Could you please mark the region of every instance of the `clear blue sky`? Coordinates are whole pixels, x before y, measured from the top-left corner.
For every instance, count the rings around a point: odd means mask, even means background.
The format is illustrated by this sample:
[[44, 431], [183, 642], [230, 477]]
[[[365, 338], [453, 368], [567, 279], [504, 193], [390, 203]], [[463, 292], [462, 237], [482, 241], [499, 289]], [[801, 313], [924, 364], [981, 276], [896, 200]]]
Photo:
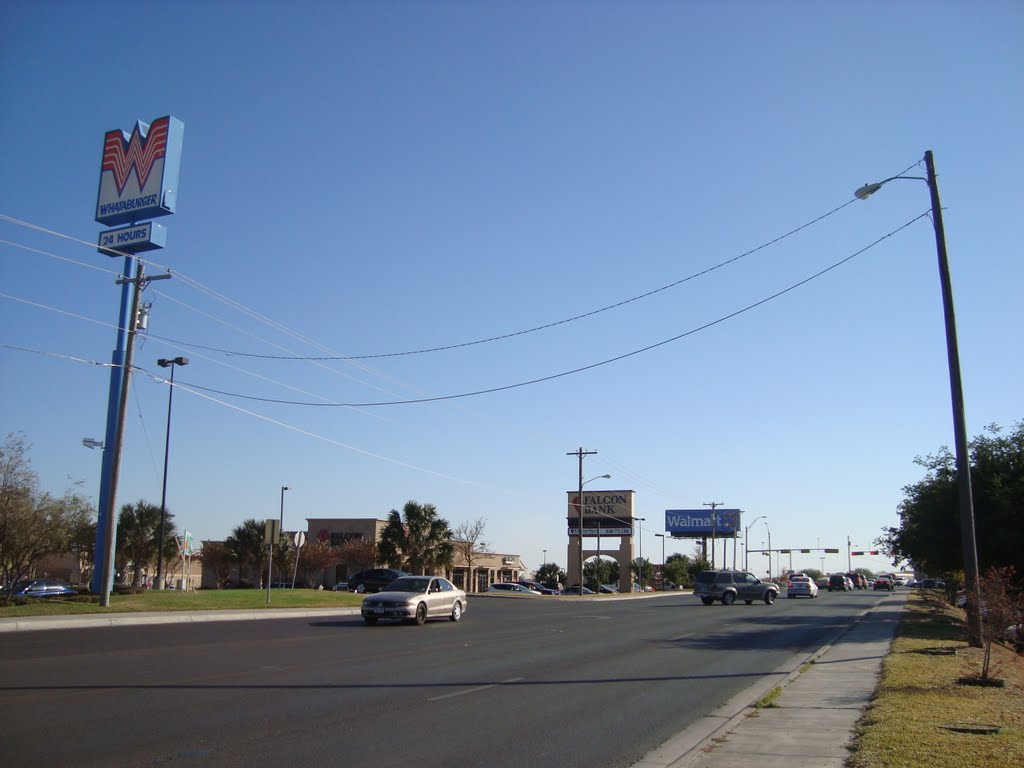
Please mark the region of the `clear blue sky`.
[[[859, 185], [900, 173], [934, 150], [942, 195], [957, 310], [969, 433], [1021, 419], [1021, 255], [1024, 9], [1019, 2], [715, 3], [501, 2], [89, 3], [18, 1], [0, 7], [0, 430], [25, 433], [44, 488], [59, 494], [74, 483], [95, 500], [101, 455], [80, 445], [83, 437], [103, 438], [108, 369], [72, 360], [107, 362], [114, 344], [121, 262], [97, 254], [93, 216], [104, 132], [171, 113], [185, 124], [178, 213], [165, 219], [169, 246], [149, 259], [177, 277], [150, 286], [151, 321], [135, 363], [159, 378], [158, 357], [189, 356], [174, 397], [168, 503], [179, 525], [201, 538], [223, 538], [245, 518], [277, 517], [284, 484], [286, 528], [303, 527], [305, 517], [381, 517], [410, 499], [434, 504], [452, 525], [482, 517], [493, 549], [566, 565], [565, 492], [577, 484], [576, 448], [598, 451], [585, 460], [585, 478], [611, 473], [588, 488], [631, 489], [644, 522], [643, 553], [658, 562], [665, 509], [697, 508], [713, 500], [768, 519], [774, 547], [840, 547], [825, 569], [846, 567], [846, 542], [865, 548], [896, 518], [903, 487], [924, 475], [913, 459], [952, 444], [951, 407], [933, 230], [926, 217], [819, 278], [729, 320], [621, 360], [533, 385], [440, 402], [353, 408], [288, 405], [200, 392], [189, 384], [253, 397], [314, 403], [363, 403], [455, 395], [511, 385], [593, 365], [688, 333], [777, 293], [866, 247], [929, 209], [926, 184], [900, 181], [797, 234], [700, 277], [608, 311], [512, 338], [439, 352], [348, 361], [256, 358], [376, 355], [461, 344], [552, 324], [637, 297], [739, 256], [844, 204]], [[134, 377], [118, 502], [160, 499], [168, 386], [142, 372]], [[821, 566], [816, 553], [793, 560], [797, 568]], [[749, 534], [755, 548], [768, 538], [760, 521]], [[693, 552], [690, 543], [669, 542], [666, 552]], [[886, 560], [865, 558], [853, 563], [881, 570]]]

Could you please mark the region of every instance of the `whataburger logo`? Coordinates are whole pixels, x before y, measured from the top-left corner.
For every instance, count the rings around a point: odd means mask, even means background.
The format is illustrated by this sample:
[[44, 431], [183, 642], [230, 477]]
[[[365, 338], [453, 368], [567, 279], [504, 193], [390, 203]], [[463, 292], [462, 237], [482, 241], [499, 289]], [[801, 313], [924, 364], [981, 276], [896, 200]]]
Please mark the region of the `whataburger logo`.
[[170, 117], [166, 116], [153, 121], [146, 132], [143, 128], [143, 124], [138, 121], [130, 136], [126, 138], [124, 131], [117, 129], [106, 132], [101, 173], [109, 171], [113, 174], [118, 196], [122, 196], [126, 185], [134, 168], [140, 191], [145, 188], [156, 160], [164, 158], [166, 154]]

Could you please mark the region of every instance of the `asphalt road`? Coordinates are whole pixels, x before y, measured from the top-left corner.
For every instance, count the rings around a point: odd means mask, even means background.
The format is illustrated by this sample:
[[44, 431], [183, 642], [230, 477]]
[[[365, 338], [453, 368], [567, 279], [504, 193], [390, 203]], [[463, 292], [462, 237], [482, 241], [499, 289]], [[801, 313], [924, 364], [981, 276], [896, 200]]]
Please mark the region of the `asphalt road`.
[[463, 622], [436, 621], [421, 627], [389, 624], [366, 628], [358, 617], [149, 626], [15, 633], [0, 636], [0, 699], [5, 725], [0, 745], [0, 764], [24, 766], [283, 766], [508, 766], [518, 768], [629, 766], [652, 749], [765, 676], [791, 671], [888, 592], [823, 593], [818, 600], [778, 600], [775, 605], [702, 606], [691, 594], [675, 593], [621, 600], [474, 598]]

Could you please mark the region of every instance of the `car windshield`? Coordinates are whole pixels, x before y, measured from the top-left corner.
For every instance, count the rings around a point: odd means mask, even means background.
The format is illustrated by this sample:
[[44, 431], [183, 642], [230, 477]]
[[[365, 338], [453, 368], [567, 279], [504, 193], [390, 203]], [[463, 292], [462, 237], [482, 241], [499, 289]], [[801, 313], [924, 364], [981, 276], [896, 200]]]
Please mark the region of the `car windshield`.
[[430, 585], [431, 578], [401, 577], [391, 582], [383, 591], [388, 592], [404, 592], [425, 593]]

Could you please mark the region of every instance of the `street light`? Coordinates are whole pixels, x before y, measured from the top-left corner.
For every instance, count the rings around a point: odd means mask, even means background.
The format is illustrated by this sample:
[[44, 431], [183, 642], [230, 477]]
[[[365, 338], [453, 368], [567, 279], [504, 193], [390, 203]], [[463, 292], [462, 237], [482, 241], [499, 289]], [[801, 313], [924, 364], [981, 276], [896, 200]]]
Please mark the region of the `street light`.
[[772, 576], [771, 541], [770, 527], [769, 527], [766, 519], [765, 522], [766, 528], [768, 532], [768, 554], [769, 560], [768, 575], [770, 580]]
[[[283, 527], [284, 492], [291, 489], [287, 486], [281, 486], [280, 505], [280, 513], [278, 535], [278, 542], [271, 542], [271, 549], [272, 553], [275, 544], [279, 543], [280, 539], [284, 532]], [[298, 553], [296, 553], [296, 567], [297, 563]]]
[[879, 190], [885, 184], [893, 180], [924, 180], [929, 188], [944, 312], [946, 342], [954, 429], [956, 467], [958, 480], [962, 549], [966, 586], [973, 596], [973, 610], [968, 611], [971, 645], [980, 645], [981, 621], [980, 610], [981, 600], [967, 434], [953, 299], [941, 207], [932, 151], [928, 149], [924, 156], [928, 177], [910, 176], [895, 176], [876, 183], [866, 184], [854, 192], [857, 199], [865, 199]]
[[641, 524], [638, 528], [638, 541], [639, 545], [638, 562], [638, 573], [640, 581], [640, 587], [642, 592], [644, 588], [643, 577], [642, 539], [642, 522], [644, 522], [646, 518], [638, 517], [634, 519], [640, 522]]
[[[602, 574], [601, 561], [601, 543], [600, 539], [601, 523], [601, 518], [596, 519], [597, 529], [597, 541], [596, 572], [598, 588], [597, 590], [599, 594]], [[586, 481], [582, 485], [584, 486], [597, 479], [611, 479], [611, 474], [604, 474], [592, 478]], [[581, 497], [581, 505], [583, 500]]]
[[171, 425], [171, 414], [174, 385], [174, 374], [176, 366], [184, 366], [189, 364], [189, 359], [185, 357], [177, 357], [172, 359], [158, 359], [157, 364], [163, 368], [171, 367], [170, 373], [168, 397], [168, 407], [166, 429], [161, 505], [161, 510], [158, 540], [158, 558], [156, 582], [156, 590], [163, 590], [163, 569], [165, 538], [166, 496], [168, 469], [169, 446]]
[[747, 537], [749, 530], [758, 520], [765, 519], [767, 516], [761, 515], [754, 519], [749, 525], [745, 526], [744, 532], [745, 550], [745, 571], [749, 571], [749, 547], [747, 541]]
[[291, 489], [287, 486], [281, 486], [280, 507], [279, 535], [283, 533], [283, 520], [284, 498], [284, 492]]
[[86, 447], [93, 449], [98, 448], [103, 449], [105, 446], [104, 441], [93, 439], [95, 438], [87, 438], [82, 438], [82, 444]]
[[661, 580], [662, 588], [664, 588], [665, 576], [664, 572], [665, 564], [665, 534], [656, 533], [655, 536], [662, 539], [662, 551], [661, 574]]

